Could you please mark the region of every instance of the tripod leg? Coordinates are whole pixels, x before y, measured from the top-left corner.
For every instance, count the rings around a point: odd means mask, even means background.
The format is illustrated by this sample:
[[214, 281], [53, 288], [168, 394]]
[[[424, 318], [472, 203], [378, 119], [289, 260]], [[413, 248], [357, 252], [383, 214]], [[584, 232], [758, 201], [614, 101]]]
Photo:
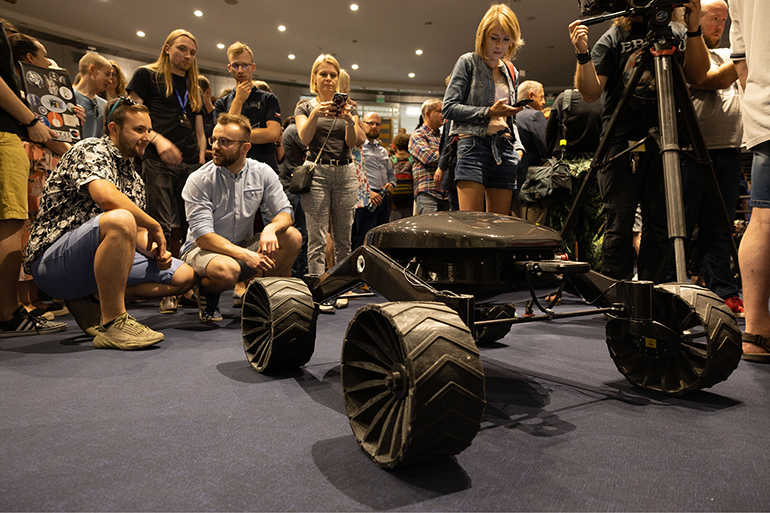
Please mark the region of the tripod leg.
[[682, 197], [683, 199], [680, 165], [680, 150], [678, 142], [674, 88], [674, 82], [672, 72], [674, 61], [670, 55], [660, 54], [654, 57], [656, 75], [660, 139], [660, 149], [662, 156], [666, 196], [666, 201], [669, 238], [673, 241], [677, 282], [684, 284], [687, 280], [685, 246], [686, 231]]

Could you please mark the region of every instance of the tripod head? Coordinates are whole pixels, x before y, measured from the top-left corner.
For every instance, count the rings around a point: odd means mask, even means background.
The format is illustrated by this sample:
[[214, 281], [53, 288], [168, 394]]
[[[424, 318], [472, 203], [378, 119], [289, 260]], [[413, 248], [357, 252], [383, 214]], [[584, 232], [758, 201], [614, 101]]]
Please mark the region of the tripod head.
[[[643, 17], [651, 30], [667, 27], [671, 20], [674, 7], [684, 6], [685, 2], [680, 0], [578, 0], [583, 15], [590, 15], [591, 17], [581, 20], [582, 24], [587, 26], [597, 24], [609, 20], [621, 17]], [[599, 14], [604, 12], [609, 12], [609, 14]]]

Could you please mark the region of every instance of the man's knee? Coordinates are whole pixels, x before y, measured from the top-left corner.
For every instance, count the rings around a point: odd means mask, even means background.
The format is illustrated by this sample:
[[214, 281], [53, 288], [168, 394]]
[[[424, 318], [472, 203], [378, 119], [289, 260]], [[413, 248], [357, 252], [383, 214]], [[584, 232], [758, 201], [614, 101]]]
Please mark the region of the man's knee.
[[206, 267], [206, 277], [218, 286], [226, 289], [232, 287], [238, 282], [241, 270], [239, 263], [234, 259], [226, 255], [219, 255], [211, 260]]
[[107, 235], [122, 235], [133, 240], [135, 239], [137, 231], [137, 226], [135, 218], [128, 210], [122, 209], [116, 209], [103, 213], [99, 220], [99, 228], [102, 241]]
[[174, 289], [173, 294], [183, 294], [192, 288], [195, 278], [194, 270], [188, 264], [182, 264], [174, 273], [170, 284]]
[[278, 236], [279, 242], [279, 246], [286, 247], [289, 252], [294, 254], [298, 253], [302, 245], [302, 234], [294, 226], [288, 228], [284, 233]]

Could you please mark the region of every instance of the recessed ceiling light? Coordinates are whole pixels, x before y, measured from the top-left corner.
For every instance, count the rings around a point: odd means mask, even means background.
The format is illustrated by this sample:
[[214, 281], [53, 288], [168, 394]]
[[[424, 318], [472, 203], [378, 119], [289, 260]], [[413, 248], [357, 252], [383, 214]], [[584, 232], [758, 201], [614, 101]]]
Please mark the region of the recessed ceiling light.
[[416, 55], [421, 55], [423, 54], [423, 50], [419, 49], [418, 48], [415, 52]]
[[286, 31], [286, 27], [283, 25], [279, 25], [278, 28], [278, 30], [282, 32]]
[[137, 36], [141, 37], [145, 37], [145, 32], [141, 31], [137, 31], [136, 34]]
[[351, 4], [350, 7], [351, 10], [356, 11], [358, 10], [359, 6], [356, 4]]
[[197, 11], [194, 11], [194, 15], [198, 17], [202, 17], [203, 16], [203, 12], [199, 10], [195, 10]]
[[225, 47], [226, 46], [222, 43], [219, 43], [216, 45], [218, 49], [224, 49]]
[[350, 67], [355, 70], [359, 69], [359, 65], [355, 64], [354, 64]]
[[288, 57], [291, 60], [293, 60], [297, 57], [293, 54], [289, 54]]
[[415, 73], [409, 73], [408, 76], [409, 78], [413, 78], [415, 77]]

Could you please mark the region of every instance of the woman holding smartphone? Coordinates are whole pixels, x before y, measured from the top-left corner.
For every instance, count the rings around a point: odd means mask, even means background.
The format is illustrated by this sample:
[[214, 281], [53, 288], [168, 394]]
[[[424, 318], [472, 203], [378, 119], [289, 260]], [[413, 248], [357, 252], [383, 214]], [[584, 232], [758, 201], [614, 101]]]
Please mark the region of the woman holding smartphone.
[[325, 262], [324, 251], [330, 218], [331, 222], [336, 262], [344, 260], [351, 251], [351, 233], [357, 196], [358, 185], [350, 148], [363, 144], [366, 136], [359, 125], [357, 109], [349, 104], [347, 96], [338, 93], [339, 87], [340, 65], [332, 55], [322, 54], [314, 62], [311, 73], [310, 91], [318, 96], [312, 100], [298, 105], [295, 110], [295, 120], [299, 137], [308, 147], [307, 162], [312, 163], [321, 154], [315, 169], [311, 190], [301, 196], [301, 204], [305, 213], [308, 235], [308, 272], [319, 276], [325, 272]]
[[462, 55], [454, 66], [444, 98], [442, 112], [444, 118], [452, 121], [450, 135], [458, 135], [458, 158], [455, 174], [460, 210], [493, 212], [503, 214], [509, 214], [512, 195], [516, 187], [517, 166], [524, 150], [518, 136], [514, 115], [524, 107], [515, 107], [518, 72], [510, 61], [522, 44], [518, 21], [512, 10], [506, 4], [495, 4], [490, 7], [478, 26], [475, 43], [475, 52]]

